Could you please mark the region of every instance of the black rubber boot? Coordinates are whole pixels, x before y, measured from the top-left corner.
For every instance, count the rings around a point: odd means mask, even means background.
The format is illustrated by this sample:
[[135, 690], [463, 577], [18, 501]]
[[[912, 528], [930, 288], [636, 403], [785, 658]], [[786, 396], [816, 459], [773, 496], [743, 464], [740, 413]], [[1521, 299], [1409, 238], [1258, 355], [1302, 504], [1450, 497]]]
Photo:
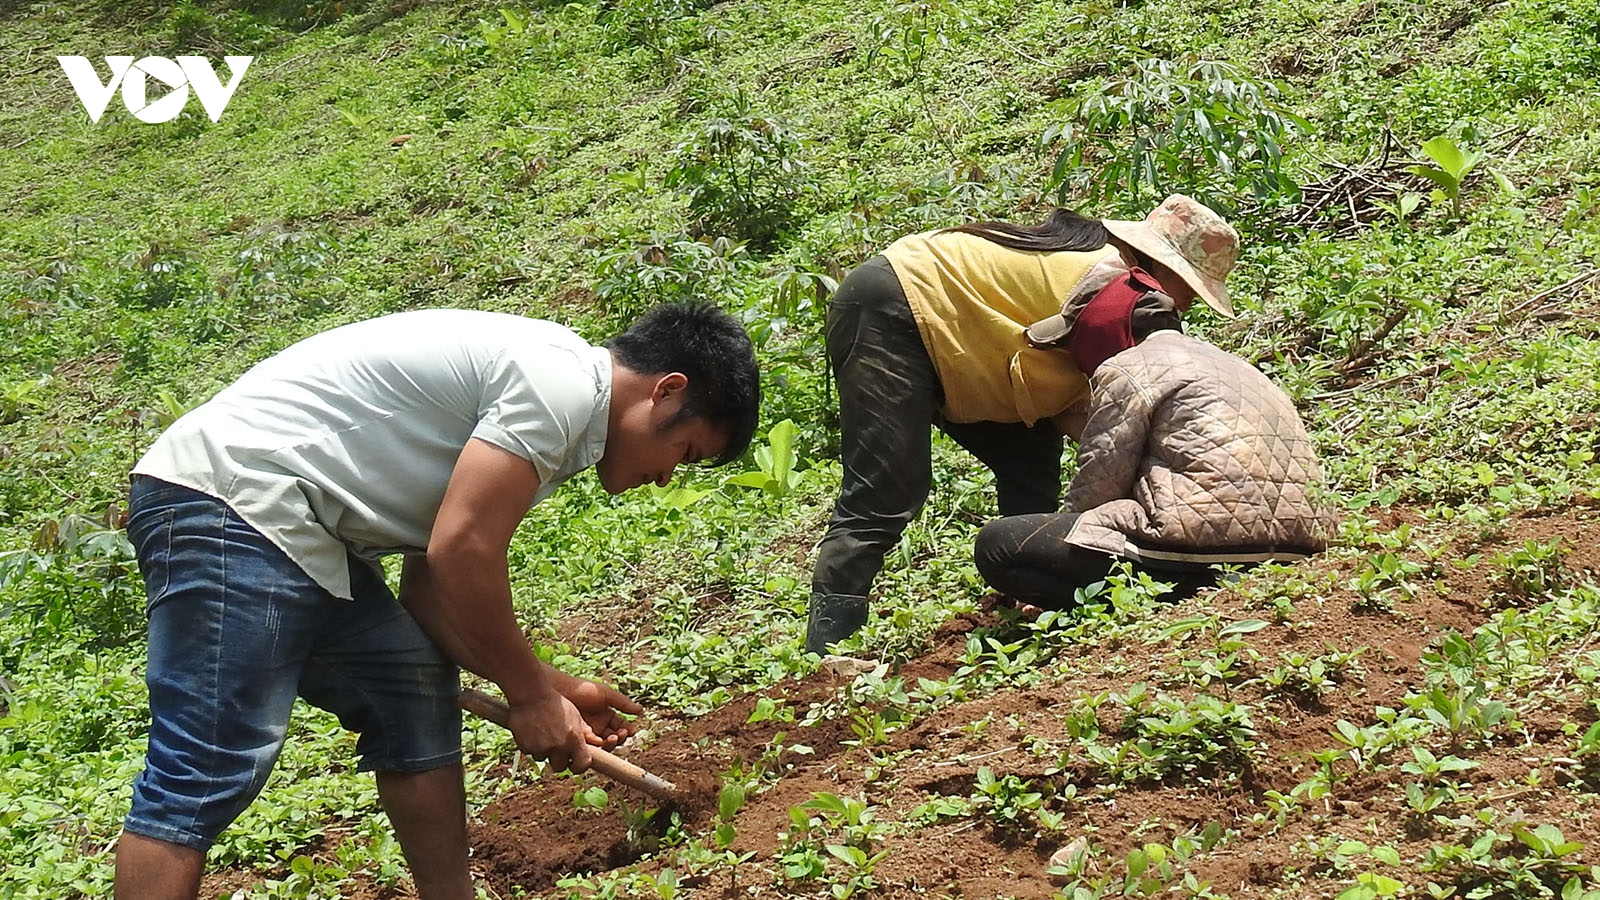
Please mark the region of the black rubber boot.
[[812, 593], [809, 605], [805, 650], [820, 655], [827, 654], [827, 645], [844, 639], [855, 633], [868, 619], [868, 602], [866, 597], [849, 595]]

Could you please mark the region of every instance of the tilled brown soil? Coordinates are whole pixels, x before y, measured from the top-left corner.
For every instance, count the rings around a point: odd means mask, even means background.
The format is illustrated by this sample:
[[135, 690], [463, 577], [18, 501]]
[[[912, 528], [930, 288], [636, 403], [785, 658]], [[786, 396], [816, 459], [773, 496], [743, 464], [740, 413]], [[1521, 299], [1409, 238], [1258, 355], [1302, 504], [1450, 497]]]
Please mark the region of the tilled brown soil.
[[[1378, 706], [1402, 707], [1402, 696], [1424, 684], [1419, 657], [1447, 628], [1467, 633], [1487, 620], [1491, 565], [1439, 567], [1435, 587], [1386, 611], [1363, 611], [1345, 586], [1361, 560], [1329, 558], [1308, 563], [1311, 580], [1329, 586], [1297, 601], [1291, 617], [1245, 637], [1267, 668], [1286, 650], [1311, 654], [1362, 649], [1358, 672], [1315, 700], [1264, 694], [1258, 682], [1208, 690], [1250, 705], [1258, 743], [1238, 769], [1133, 786], [1107, 784], [1065, 732], [1063, 719], [1075, 699], [1146, 682], [1154, 689], [1189, 697], [1198, 689], [1175, 676], [1209, 637], [1076, 648], [1056, 664], [1063, 675], [1043, 686], [1004, 690], [951, 706], [892, 734], [884, 747], [861, 748], [847, 721], [748, 723], [759, 695], [746, 695], [701, 718], [657, 720], [653, 744], [624, 751], [634, 762], [685, 787], [692, 798], [675, 811], [685, 830], [702, 835], [712, 827], [719, 773], [760, 764], [781, 731], [781, 745], [812, 748], [767, 759], [768, 787], [752, 793], [736, 817], [733, 851], [755, 853], [746, 864], [699, 879], [680, 872], [684, 896], [820, 896], [817, 885], [785, 883], [776, 856], [791, 808], [822, 792], [865, 799], [891, 822], [936, 795], [971, 796], [980, 766], [1077, 793], [1051, 805], [1066, 816], [1063, 832], [1019, 835], [998, 832], [981, 816], [944, 820], [927, 827], [900, 829], [877, 847], [889, 851], [874, 873], [880, 897], [1004, 897], [1045, 900], [1057, 893], [1045, 874], [1049, 853], [1081, 833], [1096, 847], [1090, 871], [1116, 875], [1129, 850], [1216, 822], [1237, 832], [1222, 845], [1183, 866], [1221, 895], [1332, 897], [1349, 885], [1354, 874], [1306, 848], [1332, 835], [1396, 847], [1407, 864], [1385, 874], [1417, 880], [1415, 861], [1446, 833], [1409, 813], [1403, 802], [1402, 750], [1372, 772], [1341, 761], [1333, 792], [1288, 818], [1283, 827], [1258, 818], [1269, 790], [1286, 795], [1317, 770], [1310, 754], [1333, 746], [1336, 721], [1371, 725]], [[606, 784], [611, 801], [605, 809], [575, 809], [573, 792], [600, 780], [547, 778], [511, 792], [484, 809], [472, 829], [474, 871], [495, 897], [548, 894], [562, 877], [637, 865], [646, 873], [664, 866], [645, 849], [675, 810], [657, 813], [643, 834], [629, 835], [628, 813], [656, 805], [628, 789]], [[1564, 762], [1575, 742], [1561, 723], [1594, 721], [1594, 707], [1573, 701], [1568, 708], [1539, 708], [1523, 713], [1521, 733], [1459, 751], [1480, 765], [1455, 777], [1473, 803], [1560, 827], [1568, 840], [1583, 842], [1582, 862], [1600, 864], [1600, 823], [1591, 772]], [[1489, 540], [1457, 539], [1444, 557], [1490, 556], [1529, 541], [1563, 538], [1572, 549], [1566, 567], [1590, 575], [1600, 569], [1595, 508], [1577, 504], [1557, 513], [1512, 520]], [[1004, 627], [997, 613], [958, 615], [938, 630], [927, 653], [898, 667], [905, 680], [949, 678], [974, 630]], [[837, 700], [844, 679], [821, 672], [767, 691], [802, 717], [811, 704]], [[1215, 614], [1223, 621], [1272, 617], [1229, 590], [1174, 605], [1162, 618]], [[1116, 704], [1106, 704], [1098, 716], [1107, 741], [1122, 725]], [[348, 897], [394, 896], [357, 884]], [[219, 872], [207, 886], [235, 885]], [[880, 772], [872, 759], [897, 760]]]

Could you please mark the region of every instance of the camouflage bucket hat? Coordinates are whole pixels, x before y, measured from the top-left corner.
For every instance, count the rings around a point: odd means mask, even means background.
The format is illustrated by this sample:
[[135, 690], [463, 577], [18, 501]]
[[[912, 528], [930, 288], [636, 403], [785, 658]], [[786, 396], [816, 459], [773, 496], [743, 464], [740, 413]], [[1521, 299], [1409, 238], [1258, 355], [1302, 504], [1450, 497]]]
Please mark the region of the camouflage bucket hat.
[[1227, 317], [1234, 315], [1224, 280], [1239, 256], [1240, 240], [1237, 232], [1212, 210], [1187, 196], [1173, 193], [1142, 221], [1104, 220], [1103, 225], [1113, 235], [1171, 269], [1189, 285], [1208, 306]]

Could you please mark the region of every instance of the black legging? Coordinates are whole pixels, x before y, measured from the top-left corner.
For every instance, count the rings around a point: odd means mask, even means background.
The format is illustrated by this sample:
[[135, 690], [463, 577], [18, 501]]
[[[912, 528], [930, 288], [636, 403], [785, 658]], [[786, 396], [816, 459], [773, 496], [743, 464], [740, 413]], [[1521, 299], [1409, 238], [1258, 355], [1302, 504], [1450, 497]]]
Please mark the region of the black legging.
[[[1076, 592], [1105, 578], [1120, 557], [1065, 542], [1078, 516], [1070, 513], [1050, 513], [1004, 517], [986, 524], [980, 531], [975, 545], [975, 561], [980, 574], [993, 589], [1013, 599], [1047, 609], [1067, 609], [1076, 605]], [[1129, 561], [1135, 570], [1148, 570], [1156, 580], [1175, 584], [1169, 599], [1186, 597], [1216, 583], [1216, 572], [1210, 568], [1158, 570]]]
[[828, 310], [826, 346], [839, 391], [843, 479], [831, 524], [820, 544], [812, 589], [823, 594], [866, 596], [886, 554], [925, 504], [932, 481], [930, 425], [937, 425], [994, 472], [1000, 513], [1006, 515], [1053, 510], [1059, 505], [1062, 438], [1052, 425], [990, 422], [956, 424], [939, 421], [944, 392], [897, 276], [885, 258], [876, 255], [851, 272], [835, 293]]

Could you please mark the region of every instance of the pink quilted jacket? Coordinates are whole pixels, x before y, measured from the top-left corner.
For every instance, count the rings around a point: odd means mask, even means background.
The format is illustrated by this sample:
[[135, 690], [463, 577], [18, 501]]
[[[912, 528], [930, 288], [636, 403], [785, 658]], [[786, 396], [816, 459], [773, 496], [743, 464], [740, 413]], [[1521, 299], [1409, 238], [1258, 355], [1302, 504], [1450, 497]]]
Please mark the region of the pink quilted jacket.
[[1334, 517], [1317, 499], [1322, 473], [1311, 441], [1290, 399], [1251, 364], [1218, 348], [1175, 331], [1159, 331], [1100, 365], [1091, 379], [1090, 415], [1078, 448], [1079, 468], [1067, 492], [1066, 511], [1081, 514], [1067, 541], [1127, 558], [1183, 564], [1244, 563], [1297, 558], [1322, 550]]

